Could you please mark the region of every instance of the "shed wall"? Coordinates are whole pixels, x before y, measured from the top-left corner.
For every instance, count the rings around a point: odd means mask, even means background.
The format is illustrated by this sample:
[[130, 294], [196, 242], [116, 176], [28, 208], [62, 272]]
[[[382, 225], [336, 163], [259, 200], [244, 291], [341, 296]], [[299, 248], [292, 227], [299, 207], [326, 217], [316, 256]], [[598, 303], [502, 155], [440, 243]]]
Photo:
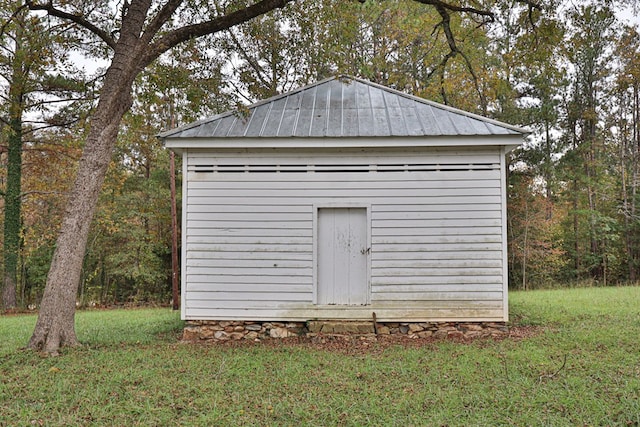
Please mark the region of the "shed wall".
[[[504, 270], [503, 209], [504, 197], [501, 182], [501, 148], [496, 147], [478, 150], [415, 149], [401, 152], [388, 150], [327, 152], [296, 150], [206, 151], [189, 150], [185, 155], [186, 178], [183, 238], [183, 317], [187, 319], [231, 319], [254, 320], [369, 319], [374, 311], [380, 321], [463, 320], [505, 320], [506, 287]], [[368, 212], [370, 253], [369, 266], [370, 305], [353, 307], [316, 305], [317, 209], [331, 207], [366, 207]]]

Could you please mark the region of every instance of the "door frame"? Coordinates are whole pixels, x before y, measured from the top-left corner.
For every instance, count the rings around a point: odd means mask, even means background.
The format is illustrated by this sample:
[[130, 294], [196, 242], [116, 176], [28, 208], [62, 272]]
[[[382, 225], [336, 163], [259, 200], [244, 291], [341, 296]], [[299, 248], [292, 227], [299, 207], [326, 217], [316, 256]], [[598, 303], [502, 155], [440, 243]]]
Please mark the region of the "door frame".
[[[318, 216], [319, 210], [325, 208], [332, 209], [348, 209], [352, 208], [361, 209], [365, 209], [366, 213], [366, 242], [367, 248], [372, 248], [371, 229], [372, 231], [371, 207], [370, 203], [338, 201], [334, 202], [313, 203], [313, 267], [312, 275], [313, 285], [313, 294], [312, 301], [313, 305], [318, 305], [318, 257], [319, 250], [318, 246], [319, 240], [319, 227]], [[371, 251], [369, 251], [366, 261], [366, 290], [367, 288], [366, 303], [367, 306], [371, 304]], [[332, 304], [330, 307], [339, 307]]]

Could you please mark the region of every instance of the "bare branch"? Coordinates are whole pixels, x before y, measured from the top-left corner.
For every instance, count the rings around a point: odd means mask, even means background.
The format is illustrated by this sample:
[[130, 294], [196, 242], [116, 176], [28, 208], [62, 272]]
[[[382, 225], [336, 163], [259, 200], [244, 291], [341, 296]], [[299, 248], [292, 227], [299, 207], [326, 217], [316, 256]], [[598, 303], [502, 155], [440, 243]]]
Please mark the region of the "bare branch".
[[96, 100], [98, 96], [94, 96], [88, 97], [83, 96], [81, 97], [73, 97], [61, 99], [50, 99], [40, 100], [30, 103], [26, 105], [27, 109], [32, 109], [41, 107], [47, 105], [57, 104], [64, 103], [71, 103], [75, 101], [85, 101]]
[[269, 82], [263, 77], [264, 69], [259, 65], [258, 61], [254, 60], [244, 48], [231, 29], [227, 30], [227, 31], [230, 36], [235, 44], [236, 49], [238, 50], [250, 66], [256, 73], [257, 78], [265, 87], [269, 87]]
[[440, 5], [435, 6], [436, 11], [441, 15], [442, 21], [438, 25], [442, 28], [448, 43], [451, 53], [455, 54], [459, 52], [453, 33], [450, 27], [450, 15], [448, 10], [444, 6]]
[[540, 375], [539, 380], [539, 382], [543, 382], [541, 381], [546, 378], [551, 379], [558, 375], [561, 371], [565, 368], [567, 360], [567, 354], [564, 354], [564, 357], [562, 365], [553, 373]]
[[66, 12], [55, 8], [50, 0], [45, 4], [37, 4], [32, 0], [25, 0], [25, 3], [30, 10], [39, 10], [46, 11], [49, 15], [68, 20], [86, 29], [97, 36], [105, 42], [110, 48], [115, 49], [116, 45], [116, 40], [108, 33], [87, 20], [82, 16]]
[[145, 44], [149, 44], [153, 38], [158, 32], [164, 23], [168, 21], [183, 1], [184, 0], [169, 0], [156, 15], [153, 19], [147, 26], [142, 37], [142, 39]]
[[241, 89], [230, 79], [229, 80], [227, 83], [231, 85], [235, 90], [237, 95], [244, 99], [247, 102], [250, 104], [256, 101], [252, 99], [243, 94]]
[[474, 15], [483, 17], [484, 22], [494, 22], [495, 16], [493, 12], [486, 10], [470, 7], [466, 7], [455, 5], [439, 0], [415, 0], [416, 2], [436, 7], [436, 9], [443, 9], [446, 11], [462, 13], [466, 13]]
[[193, 38], [216, 33], [241, 23], [246, 22], [254, 18], [277, 8], [281, 8], [294, 0], [262, 0], [257, 3], [205, 22], [186, 26], [178, 28], [170, 32], [151, 44], [140, 64], [146, 64], [150, 63], [163, 53], [181, 43]]

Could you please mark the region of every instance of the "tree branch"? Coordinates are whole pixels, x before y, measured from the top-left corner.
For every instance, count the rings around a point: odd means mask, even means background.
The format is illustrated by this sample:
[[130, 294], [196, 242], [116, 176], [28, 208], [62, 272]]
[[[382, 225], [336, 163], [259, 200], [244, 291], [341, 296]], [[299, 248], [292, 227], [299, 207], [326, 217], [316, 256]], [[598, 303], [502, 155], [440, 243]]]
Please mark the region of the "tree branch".
[[48, 1], [47, 4], [37, 4], [32, 0], [25, 0], [25, 3], [30, 10], [37, 10], [46, 11], [49, 15], [68, 20], [86, 29], [97, 36], [105, 42], [110, 48], [115, 49], [116, 45], [116, 40], [108, 33], [87, 20], [82, 15], [77, 15], [55, 8], [51, 0]]
[[551, 374], [546, 374], [540, 375], [539, 380], [539, 382], [543, 382], [541, 381], [546, 378], [552, 379], [558, 374], [565, 368], [567, 360], [567, 354], [564, 354], [564, 357], [562, 365], [555, 372]]
[[19, 14], [23, 10], [28, 6], [25, 5], [21, 5], [14, 11], [10, 17], [6, 20], [5, 21], [0, 28], [0, 36], [4, 36], [7, 27]]
[[495, 18], [494, 13], [490, 11], [476, 8], [472, 7], [466, 7], [455, 5], [445, 2], [441, 0], [413, 0], [419, 3], [436, 7], [436, 9], [442, 9], [446, 11], [456, 12], [461, 13], [467, 13], [480, 16], [484, 19], [483, 23], [489, 22], [493, 22]]
[[142, 37], [142, 39], [145, 44], [149, 44], [153, 38], [158, 32], [164, 23], [168, 21], [183, 1], [184, 0], [169, 0], [156, 15], [147, 26]]
[[481, 107], [483, 115], [487, 115], [487, 101], [486, 97], [481, 89], [478, 77], [469, 58], [463, 51], [458, 51], [465, 61], [468, 70], [471, 75], [474, 85], [476, 91], [480, 99]]
[[241, 55], [247, 62], [251, 68], [253, 68], [256, 73], [256, 77], [265, 87], [269, 87], [269, 84], [263, 76], [264, 71], [257, 61], [250, 57], [250, 56], [241, 44], [231, 29], [226, 30], [235, 44], [236, 49], [240, 51]]
[[186, 26], [178, 28], [170, 32], [151, 44], [146, 54], [140, 64], [149, 64], [163, 53], [181, 43], [193, 38], [216, 33], [220, 31], [250, 20], [254, 18], [277, 8], [281, 8], [294, 0], [262, 0], [252, 5], [205, 22]]

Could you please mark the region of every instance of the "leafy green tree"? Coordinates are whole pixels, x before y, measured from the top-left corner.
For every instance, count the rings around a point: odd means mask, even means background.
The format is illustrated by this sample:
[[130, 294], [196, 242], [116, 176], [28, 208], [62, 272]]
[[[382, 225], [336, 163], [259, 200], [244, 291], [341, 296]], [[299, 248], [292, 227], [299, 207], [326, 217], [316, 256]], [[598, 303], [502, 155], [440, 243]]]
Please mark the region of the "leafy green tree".
[[[508, 214], [508, 229], [509, 279], [511, 286], [525, 290], [554, 283], [566, 266], [565, 252], [562, 247], [562, 236], [561, 221], [564, 216], [564, 212], [559, 212], [557, 207], [551, 206], [552, 202], [544, 193], [544, 188], [536, 184], [537, 173], [534, 168], [517, 169], [510, 172], [509, 177], [510, 189], [507, 202]], [[549, 216], [550, 211], [555, 214]]]
[[37, 305], [41, 298], [46, 280], [46, 275], [55, 245], [56, 233], [60, 226], [65, 204], [81, 152], [82, 137], [85, 131], [85, 122], [81, 120], [72, 126], [54, 127], [38, 131], [36, 139], [28, 138], [24, 141], [23, 157], [22, 226], [21, 240], [22, 241], [19, 282], [20, 299], [24, 305]]
[[[3, 2], [0, 6], [3, 24], [0, 36], [2, 47], [0, 54], [0, 76], [4, 80], [3, 113], [0, 118], [6, 128], [3, 133], [6, 139], [7, 164], [4, 219], [4, 243], [3, 247], [4, 263], [2, 306], [7, 309], [15, 308], [17, 304], [16, 290], [18, 281], [18, 268], [22, 229], [21, 209], [23, 196], [22, 185], [23, 151], [26, 137], [45, 127], [65, 125], [78, 118], [68, 113], [77, 107], [85, 88], [77, 72], [58, 54], [72, 43], [72, 38], [67, 33], [68, 25], [51, 25], [36, 16], [30, 16], [24, 8], [17, 8], [15, 4]], [[29, 121], [25, 126], [26, 113], [43, 118]], [[63, 102], [68, 103], [66, 109], [57, 107]]]
[[[564, 168], [569, 175], [565, 178], [571, 182], [571, 190], [573, 225], [573, 248], [574, 264], [578, 277], [585, 274], [597, 279], [604, 276], [604, 243], [599, 232], [599, 213], [604, 206], [600, 204], [612, 201], [600, 196], [616, 193], [609, 188], [611, 181], [607, 173], [605, 136], [601, 124], [607, 80], [609, 74], [610, 52], [614, 38], [614, 27], [615, 17], [608, 7], [589, 6], [579, 7], [569, 13], [574, 32], [568, 41], [566, 56], [574, 68], [566, 108], [565, 137], [568, 143], [569, 152], [563, 158]], [[581, 227], [586, 227], [585, 234], [582, 233]]]
[[625, 249], [626, 273], [629, 281], [636, 282], [639, 276], [640, 258], [640, 219], [638, 215], [640, 199], [638, 186], [640, 181], [640, 36], [635, 28], [627, 27], [619, 39], [615, 50], [618, 54], [619, 65], [611, 95], [617, 108], [610, 112], [607, 122], [608, 127], [615, 130], [610, 137], [618, 149], [616, 174], [619, 178], [619, 184], [620, 204], [617, 209], [621, 218], [621, 227]]

